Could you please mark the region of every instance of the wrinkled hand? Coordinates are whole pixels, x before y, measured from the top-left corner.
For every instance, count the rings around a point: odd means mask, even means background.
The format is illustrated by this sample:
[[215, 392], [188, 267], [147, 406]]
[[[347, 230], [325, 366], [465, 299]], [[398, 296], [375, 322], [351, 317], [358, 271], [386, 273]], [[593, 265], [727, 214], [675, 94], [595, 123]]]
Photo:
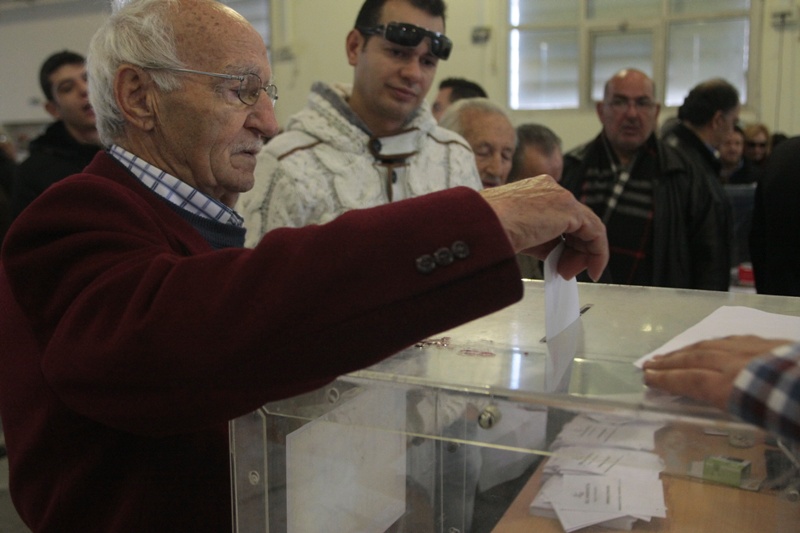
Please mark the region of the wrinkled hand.
[[528, 254], [544, 260], [553, 248], [560, 242], [563, 234], [565, 241], [565, 248], [558, 263], [558, 273], [568, 280], [587, 268], [592, 280], [598, 280], [608, 261], [609, 253], [605, 227], [597, 216], [588, 208], [575, 199], [572, 193], [562, 187], [551, 176], [544, 175], [481, 191], [482, 195], [495, 211], [510, 240], [515, 252]]
[[791, 343], [789, 340], [767, 339], [756, 336], [731, 336], [720, 339], [699, 342], [665, 355], [658, 355], [643, 364], [645, 384], [663, 390], [673, 394], [685, 396], [725, 409], [736, 378], [752, 359], [766, 354], [778, 346]]

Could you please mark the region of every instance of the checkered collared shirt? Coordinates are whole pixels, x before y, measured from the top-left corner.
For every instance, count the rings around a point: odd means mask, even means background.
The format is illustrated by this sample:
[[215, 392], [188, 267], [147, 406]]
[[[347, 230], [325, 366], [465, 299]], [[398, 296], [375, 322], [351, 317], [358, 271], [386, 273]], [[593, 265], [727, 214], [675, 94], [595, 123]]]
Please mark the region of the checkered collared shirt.
[[733, 414], [746, 421], [763, 427], [775, 434], [791, 440], [800, 445], [800, 343], [780, 346], [767, 355], [752, 360], [744, 370], [740, 372], [735, 381], [734, 388], [729, 399], [729, 409]]
[[243, 218], [232, 209], [215, 199], [204, 194], [185, 182], [157, 168], [117, 145], [112, 145], [109, 150], [110, 155], [120, 162], [125, 167], [141, 182], [153, 192], [171, 203], [193, 214], [238, 227], [243, 225]]

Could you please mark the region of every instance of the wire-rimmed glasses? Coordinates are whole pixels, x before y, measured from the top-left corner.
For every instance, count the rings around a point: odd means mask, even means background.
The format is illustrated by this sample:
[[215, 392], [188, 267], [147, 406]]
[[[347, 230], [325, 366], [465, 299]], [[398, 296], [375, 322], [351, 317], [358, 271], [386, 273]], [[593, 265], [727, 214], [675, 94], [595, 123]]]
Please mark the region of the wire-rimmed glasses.
[[190, 69], [171, 67], [159, 67], [161, 69], [193, 74], [197, 74], [226, 79], [233, 80], [238, 80], [240, 83], [237, 94], [241, 102], [249, 106], [255, 105], [259, 98], [262, 90], [266, 93], [274, 107], [278, 99], [278, 88], [275, 84], [262, 85], [262, 80], [258, 75], [251, 73], [240, 75], [207, 72]]

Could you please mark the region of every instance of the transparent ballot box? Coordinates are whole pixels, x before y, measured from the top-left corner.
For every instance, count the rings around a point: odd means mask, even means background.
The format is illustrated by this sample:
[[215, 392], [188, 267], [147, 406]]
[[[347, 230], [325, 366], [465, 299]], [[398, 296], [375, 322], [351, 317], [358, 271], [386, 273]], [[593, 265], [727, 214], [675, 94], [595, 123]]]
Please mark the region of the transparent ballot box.
[[800, 316], [800, 299], [749, 294], [578, 284], [582, 317], [553, 338], [545, 338], [544, 283], [526, 280], [524, 300], [506, 309], [425, 340], [370, 368], [349, 374], [312, 393], [273, 403], [231, 422], [231, 457], [235, 531], [242, 532], [540, 532], [579, 531], [764, 532], [800, 531], [800, 479], [795, 451], [790, 444], [715, 409], [648, 390], [634, 362], [723, 306], [743, 306], [784, 315]]

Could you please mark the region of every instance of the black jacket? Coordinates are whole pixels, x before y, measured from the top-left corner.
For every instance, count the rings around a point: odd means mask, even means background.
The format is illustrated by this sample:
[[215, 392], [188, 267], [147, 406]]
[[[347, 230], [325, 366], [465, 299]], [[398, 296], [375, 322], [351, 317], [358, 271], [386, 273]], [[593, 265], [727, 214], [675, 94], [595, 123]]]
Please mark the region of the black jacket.
[[29, 156], [19, 166], [12, 192], [11, 212], [12, 220], [50, 185], [70, 175], [78, 173], [84, 169], [100, 149], [98, 146], [79, 143], [70, 135], [62, 121], [57, 121], [50, 125], [43, 134], [32, 141], [29, 146]]
[[[680, 154], [651, 135], [638, 157], [632, 172], [636, 173], [643, 158], [656, 156], [659, 173], [653, 176], [653, 207], [654, 211], [652, 240], [653, 266], [653, 285], [663, 287], [715, 290], [728, 290], [730, 282], [729, 244], [726, 227], [720, 225], [718, 211], [725, 208], [715, 198], [705, 180], [698, 175], [698, 170]], [[592, 141], [569, 152], [564, 159], [564, 171], [561, 183], [578, 198], [588, 169], [599, 164], [604, 149], [601, 134]]]
[[765, 172], [757, 185], [750, 243], [750, 249], [757, 292], [761, 294], [800, 296], [800, 177], [797, 170], [800, 165], [800, 137], [795, 137], [784, 142], [771, 153], [767, 161]]
[[[721, 167], [718, 157], [693, 131], [683, 124], [679, 124], [664, 138], [664, 142], [684, 155], [699, 171], [699, 175], [705, 178], [714, 197], [714, 202], [722, 207], [717, 210], [720, 226], [726, 228], [727, 234], [727, 243], [734, 243], [734, 224], [732, 208], [727, 195], [719, 179]], [[727, 248], [732, 251], [732, 245]], [[733, 255], [731, 251], [730, 262]]]

